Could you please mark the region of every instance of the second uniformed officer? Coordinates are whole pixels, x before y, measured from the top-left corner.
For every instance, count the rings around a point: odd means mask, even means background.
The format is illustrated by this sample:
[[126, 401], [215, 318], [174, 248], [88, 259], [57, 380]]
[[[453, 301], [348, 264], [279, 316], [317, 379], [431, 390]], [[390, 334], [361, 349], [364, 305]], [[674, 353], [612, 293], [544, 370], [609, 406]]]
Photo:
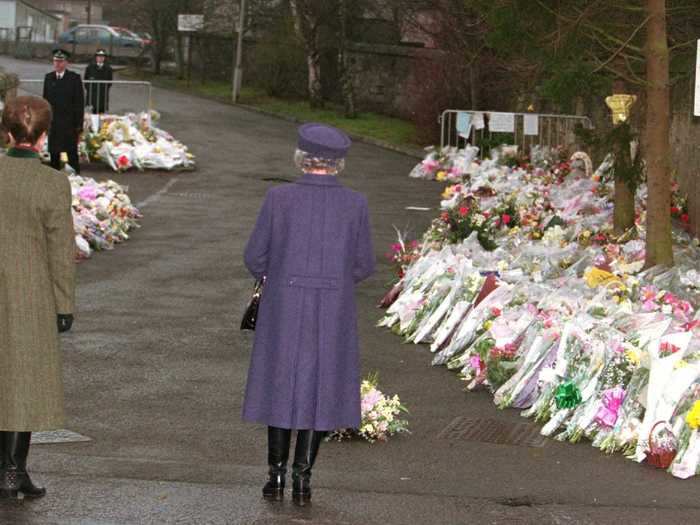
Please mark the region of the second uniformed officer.
[[105, 113], [109, 111], [109, 95], [112, 83], [107, 81], [113, 81], [113, 71], [111, 66], [106, 63], [107, 55], [105, 49], [98, 49], [95, 54], [94, 62], [91, 62], [86, 69], [84, 77], [86, 84], [85, 88], [86, 94], [86, 104], [92, 108], [92, 113], [97, 114]]
[[62, 49], [55, 49], [53, 53], [53, 63], [54, 71], [46, 75], [44, 81], [43, 96], [51, 105], [53, 116], [48, 139], [48, 147], [51, 158], [51, 166], [60, 170], [60, 156], [63, 151], [67, 153], [69, 163], [76, 173], [80, 173], [78, 147], [79, 137], [83, 130], [84, 110], [84, 97], [82, 81], [79, 74], [67, 69], [68, 52]]

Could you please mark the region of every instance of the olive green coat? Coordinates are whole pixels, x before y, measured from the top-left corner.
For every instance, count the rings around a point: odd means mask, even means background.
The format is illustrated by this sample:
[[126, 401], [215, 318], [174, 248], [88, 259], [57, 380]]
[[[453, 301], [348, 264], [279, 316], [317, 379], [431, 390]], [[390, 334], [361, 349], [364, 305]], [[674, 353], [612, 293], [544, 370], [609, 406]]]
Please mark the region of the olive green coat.
[[61, 428], [64, 419], [62, 366], [57, 330], [57, 313], [73, 314], [75, 290], [75, 248], [71, 204], [72, 200], [70, 184], [66, 176], [41, 164], [37, 158], [18, 158], [30, 155], [28, 150], [10, 150], [7, 156], [0, 157], [0, 431], [34, 431]]

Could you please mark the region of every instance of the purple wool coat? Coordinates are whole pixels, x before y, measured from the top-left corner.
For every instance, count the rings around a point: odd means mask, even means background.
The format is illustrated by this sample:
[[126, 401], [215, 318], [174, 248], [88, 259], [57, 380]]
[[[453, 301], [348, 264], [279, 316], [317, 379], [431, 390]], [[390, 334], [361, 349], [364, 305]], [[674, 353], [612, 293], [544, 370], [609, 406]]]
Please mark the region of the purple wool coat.
[[327, 430], [358, 427], [360, 423], [360, 374], [355, 293], [355, 284], [373, 274], [375, 263], [366, 198], [361, 194], [343, 187], [334, 176], [305, 174], [295, 183], [273, 188], [268, 191], [254, 229], [245, 250], [245, 264], [254, 277], [267, 277], [261, 300], [243, 410], [243, 420], [281, 428]]

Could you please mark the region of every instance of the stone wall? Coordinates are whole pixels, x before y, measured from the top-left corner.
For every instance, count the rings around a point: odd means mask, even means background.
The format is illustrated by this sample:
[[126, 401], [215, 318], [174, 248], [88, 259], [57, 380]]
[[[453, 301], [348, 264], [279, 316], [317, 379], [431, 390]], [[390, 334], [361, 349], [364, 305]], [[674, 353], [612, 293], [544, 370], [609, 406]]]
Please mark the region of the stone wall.
[[354, 84], [358, 108], [374, 111], [402, 118], [411, 118], [414, 111], [416, 86], [425, 80], [418, 77], [420, 61], [433, 60], [440, 54], [439, 50], [397, 45], [363, 44], [351, 44], [349, 58], [355, 73], [355, 80]]

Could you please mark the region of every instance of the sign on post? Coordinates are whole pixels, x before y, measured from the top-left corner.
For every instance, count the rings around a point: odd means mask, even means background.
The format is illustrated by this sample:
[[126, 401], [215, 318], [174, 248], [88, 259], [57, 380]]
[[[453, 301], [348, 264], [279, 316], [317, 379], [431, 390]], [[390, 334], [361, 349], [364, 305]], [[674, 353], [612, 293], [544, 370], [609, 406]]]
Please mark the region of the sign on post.
[[178, 31], [183, 32], [195, 32], [203, 30], [204, 26], [204, 15], [188, 14], [179, 14], [178, 17]]
[[698, 44], [696, 64], [695, 83], [695, 95], [694, 116], [700, 116], [700, 38]]

